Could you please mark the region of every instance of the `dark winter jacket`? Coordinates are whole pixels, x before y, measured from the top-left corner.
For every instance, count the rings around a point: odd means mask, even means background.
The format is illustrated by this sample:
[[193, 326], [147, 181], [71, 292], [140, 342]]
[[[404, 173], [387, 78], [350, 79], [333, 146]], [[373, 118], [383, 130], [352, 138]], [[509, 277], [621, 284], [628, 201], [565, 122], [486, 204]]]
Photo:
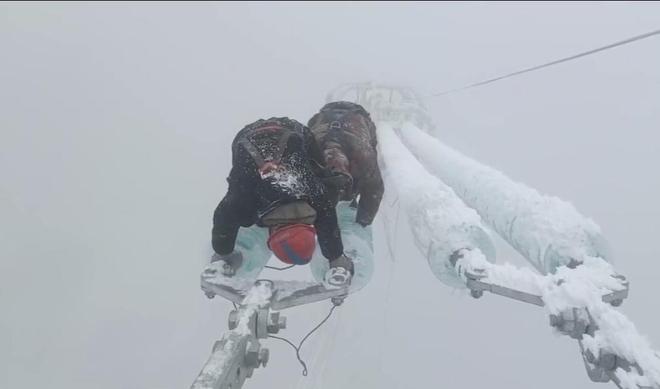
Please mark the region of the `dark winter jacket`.
[[260, 120], [245, 127], [236, 136], [232, 144], [232, 168], [228, 178], [228, 192], [216, 208], [213, 221], [212, 246], [217, 253], [223, 255], [233, 251], [238, 231], [240, 226], [246, 227], [256, 224], [260, 225], [260, 217], [279, 205], [302, 199], [313, 207], [317, 215], [315, 223], [319, 245], [324, 256], [329, 259], [334, 259], [342, 255], [343, 250], [334, 203], [328, 197], [319, 176], [322, 172], [320, 165], [321, 155], [317, 144], [309, 129], [296, 121], [286, 118], [272, 118], [267, 120]]
[[331, 170], [352, 176], [352, 187], [344, 199], [353, 198], [359, 194], [359, 200], [356, 221], [363, 225], [371, 224], [378, 210], [384, 191], [383, 182], [377, 160], [377, 145], [376, 128], [369, 115], [363, 107], [354, 103], [342, 101], [325, 104], [321, 111], [311, 118], [308, 125], [321, 149], [324, 165]]

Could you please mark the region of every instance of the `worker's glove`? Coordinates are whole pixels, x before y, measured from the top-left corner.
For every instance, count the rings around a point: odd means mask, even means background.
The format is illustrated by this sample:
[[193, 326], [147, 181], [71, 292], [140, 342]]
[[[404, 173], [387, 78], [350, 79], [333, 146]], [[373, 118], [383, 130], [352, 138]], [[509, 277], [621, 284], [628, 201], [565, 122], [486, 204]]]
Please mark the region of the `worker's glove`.
[[230, 277], [236, 274], [236, 272], [243, 262], [243, 257], [240, 251], [234, 251], [231, 253], [223, 255], [216, 253], [214, 253], [211, 259], [211, 263], [218, 263], [221, 267], [221, 273], [225, 276]]
[[371, 224], [370, 222], [358, 219], [356, 219], [356, 223], [365, 228]]
[[329, 262], [329, 269], [326, 273], [324, 279], [324, 284], [326, 288], [331, 289], [345, 287], [349, 286], [352, 278], [355, 272], [354, 269], [354, 264], [351, 258], [343, 254], [341, 256]]
[[330, 268], [335, 268], [340, 267], [345, 269], [353, 275], [354, 273], [354, 263], [351, 257], [348, 256], [344, 254], [333, 260], [329, 261]]
[[357, 213], [355, 222], [363, 227], [366, 227], [372, 224], [373, 220], [374, 219], [366, 215], [365, 215], [363, 211], [362, 213], [358, 211]]
[[352, 189], [353, 181], [351, 176], [346, 174], [337, 172], [334, 172], [322, 177], [321, 176], [321, 180], [330, 193], [334, 193], [332, 194], [339, 199], [344, 200], [352, 193]]

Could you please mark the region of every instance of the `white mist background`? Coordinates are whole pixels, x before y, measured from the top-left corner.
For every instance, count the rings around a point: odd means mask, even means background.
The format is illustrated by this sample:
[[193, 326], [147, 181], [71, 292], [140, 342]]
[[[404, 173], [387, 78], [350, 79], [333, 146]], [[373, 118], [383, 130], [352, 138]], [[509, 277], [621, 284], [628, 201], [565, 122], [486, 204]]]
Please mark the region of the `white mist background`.
[[[198, 289], [198, 275], [210, 252], [211, 212], [225, 192], [233, 135], [244, 125], [259, 118], [286, 115], [305, 122], [324, 103], [325, 93], [340, 83], [369, 80], [413, 86], [426, 95], [582, 51], [660, 27], [660, 4], [635, 3], [371, 4], [225, 3], [219, 4], [6, 3], [0, 4], [0, 388], [179, 388], [189, 386], [209, 354], [212, 343], [226, 327], [227, 301], [208, 301]], [[621, 308], [660, 349], [659, 265], [660, 197], [659, 159], [660, 39], [653, 38], [556, 67], [468, 91], [426, 101], [443, 142], [543, 192], [560, 196], [600, 224], [612, 247], [617, 269], [631, 280], [631, 295]], [[452, 386], [462, 388], [505, 387], [509, 388], [608, 387], [588, 382], [575, 342], [553, 334], [541, 309], [488, 295], [476, 301], [438, 283], [413, 245], [402, 214], [392, 262], [386, 249], [380, 219], [376, 225], [376, 273], [371, 285], [348, 300], [302, 351], [310, 363], [310, 375], [302, 380], [291, 349], [269, 340], [271, 363], [248, 381], [245, 388], [387, 388]], [[324, 303], [292, 310], [285, 336], [299, 340], [330, 308]], [[504, 246], [498, 256], [521, 262]]]

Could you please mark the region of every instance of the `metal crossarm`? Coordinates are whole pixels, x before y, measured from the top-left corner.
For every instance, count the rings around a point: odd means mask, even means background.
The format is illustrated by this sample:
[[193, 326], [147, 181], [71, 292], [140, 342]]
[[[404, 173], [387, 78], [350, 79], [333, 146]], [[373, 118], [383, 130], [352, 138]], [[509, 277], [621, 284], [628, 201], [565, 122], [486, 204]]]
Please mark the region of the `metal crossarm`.
[[200, 274], [201, 288], [209, 299], [218, 295], [240, 306], [230, 312], [228, 320], [229, 330], [224, 332], [220, 340], [216, 341], [211, 354], [190, 389], [241, 389], [247, 378], [252, 376], [254, 369], [267, 364], [269, 357], [269, 350], [263, 347], [259, 341], [286, 328], [286, 318], [277, 311], [296, 306], [304, 305], [330, 299], [334, 305], [339, 305], [347, 297], [348, 288], [327, 289], [321, 283], [292, 281], [250, 280], [224, 276], [214, 266], [210, 266]]
[[[190, 389], [237, 389], [241, 388], [246, 379], [252, 376], [254, 369], [267, 364], [269, 356], [269, 351], [261, 346], [259, 339], [267, 337], [270, 300], [273, 294], [273, 285], [271, 281], [260, 280], [248, 291], [240, 307], [230, 313], [229, 324], [229, 330], [224, 333], [220, 340], [215, 343], [211, 355], [203, 367], [197, 378], [192, 385]], [[275, 332], [279, 331], [279, 327], [270, 329]]]
[[[629, 284], [625, 277], [612, 272], [606, 275], [598, 273], [591, 278], [591, 288], [597, 288], [603, 303], [596, 308], [601, 312], [599, 317], [595, 317], [587, 306], [577, 306], [569, 307], [557, 312], [551, 312], [549, 316], [551, 326], [559, 332], [578, 341], [584, 364], [590, 379], [595, 382], [612, 382], [621, 389], [660, 389], [660, 382], [648, 374], [644, 369], [642, 362], [626, 356], [616, 350], [626, 343], [626, 335], [611, 331], [598, 342], [593, 341], [602, 330], [606, 319], [602, 312], [609, 312], [613, 306], [619, 306], [628, 295]], [[488, 263], [479, 255], [474, 255], [468, 250], [462, 250], [452, 255], [451, 262], [458, 275], [462, 278], [473, 297], [480, 298], [485, 291], [519, 301], [538, 306], [549, 306], [546, 293], [556, 292], [569, 283], [571, 272], [581, 271], [586, 275], [592, 269], [579, 267], [586, 265], [578, 264], [562, 272], [562, 276], [533, 274], [526, 269], [521, 269]], [[656, 355], [651, 357], [651, 365], [660, 358]], [[515, 287], [517, 279], [522, 287]], [[584, 342], [591, 340], [590, 347]], [[652, 355], [653, 350], [646, 350]]]

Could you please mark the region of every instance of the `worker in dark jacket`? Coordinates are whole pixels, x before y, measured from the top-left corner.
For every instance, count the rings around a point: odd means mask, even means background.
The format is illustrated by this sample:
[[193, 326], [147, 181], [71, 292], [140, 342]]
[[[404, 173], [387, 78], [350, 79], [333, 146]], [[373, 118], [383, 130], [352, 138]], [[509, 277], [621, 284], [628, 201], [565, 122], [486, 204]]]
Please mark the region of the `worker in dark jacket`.
[[367, 111], [360, 105], [344, 101], [327, 103], [320, 111], [309, 120], [308, 125], [320, 147], [324, 165], [334, 173], [340, 175], [345, 178], [335, 189], [335, 200], [355, 200], [359, 196], [356, 222], [364, 226], [371, 225], [378, 210], [384, 191], [383, 183], [377, 160], [377, 145], [376, 128]]
[[315, 248], [316, 235], [323, 255], [330, 261], [330, 268], [325, 280], [331, 286], [342, 286], [349, 282], [354, 270], [352, 260], [344, 255], [334, 202], [329, 197], [322, 180], [327, 171], [320, 166], [321, 154], [314, 138], [308, 128], [294, 120], [286, 118], [272, 118], [267, 120], [260, 120], [245, 127], [237, 134], [232, 144], [232, 168], [228, 178], [228, 192], [215, 210], [213, 221], [212, 243], [215, 253], [213, 261], [223, 261], [223, 273], [229, 276], [233, 275], [244, 259], [234, 248], [239, 228], [256, 224], [269, 229], [268, 246], [279, 259], [287, 263], [302, 265], [310, 261]]

